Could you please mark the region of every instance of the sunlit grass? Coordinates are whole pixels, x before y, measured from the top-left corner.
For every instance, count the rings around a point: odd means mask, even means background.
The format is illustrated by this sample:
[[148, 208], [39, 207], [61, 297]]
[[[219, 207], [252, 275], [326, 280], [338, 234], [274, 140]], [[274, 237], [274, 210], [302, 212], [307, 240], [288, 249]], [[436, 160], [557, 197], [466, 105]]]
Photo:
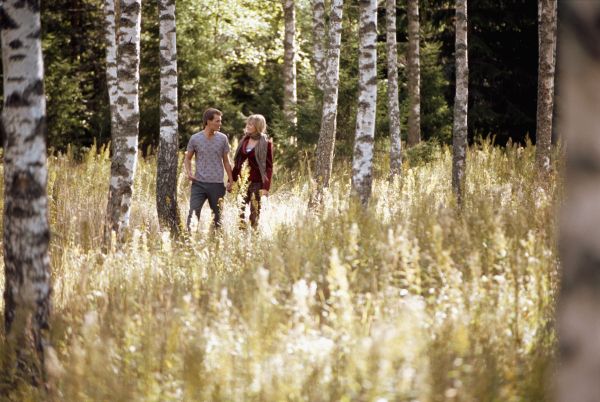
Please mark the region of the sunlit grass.
[[[279, 171], [271, 196], [264, 202], [259, 231], [239, 231], [236, 191], [225, 199], [222, 234], [212, 234], [210, 209], [205, 204], [199, 223], [193, 221], [191, 238], [180, 244], [159, 231], [155, 205], [155, 161], [151, 158], [139, 162], [128, 243], [121, 249], [104, 254], [100, 251], [109, 169], [108, 153], [91, 151], [79, 164], [69, 156], [51, 157], [49, 186], [54, 296], [52, 339], [64, 371], [55, 379], [57, 398], [66, 401], [232, 401], [329, 400], [396, 401], [549, 401], [546, 379], [552, 360], [554, 336], [551, 323], [556, 282], [557, 260], [555, 241], [556, 207], [560, 187], [554, 174], [543, 187], [535, 182], [534, 147], [498, 149], [484, 143], [469, 151], [465, 206], [459, 214], [450, 191], [452, 157], [448, 149], [437, 148], [430, 163], [405, 166], [403, 178], [390, 184], [385, 176], [375, 181], [371, 206], [365, 212], [351, 201], [347, 167], [342, 166], [326, 196], [322, 213], [306, 212], [310, 188], [306, 175]], [[178, 194], [182, 217], [186, 218], [190, 187], [181, 176]], [[22, 389], [19, 399], [35, 398], [32, 390]], [[378, 171], [385, 172], [386, 161], [378, 161]]]

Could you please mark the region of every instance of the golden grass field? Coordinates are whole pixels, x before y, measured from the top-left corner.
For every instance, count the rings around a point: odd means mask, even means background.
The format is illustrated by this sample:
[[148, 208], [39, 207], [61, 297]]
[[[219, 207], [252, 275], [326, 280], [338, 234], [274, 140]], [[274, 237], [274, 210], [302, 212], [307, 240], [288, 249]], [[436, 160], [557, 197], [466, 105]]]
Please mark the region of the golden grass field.
[[[50, 157], [48, 189], [52, 232], [51, 257], [54, 302], [51, 337], [58, 359], [50, 364], [56, 400], [67, 401], [381, 401], [541, 402], [549, 399], [554, 349], [553, 310], [558, 278], [556, 228], [561, 182], [554, 173], [543, 186], [537, 182], [533, 146], [496, 148], [483, 141], [469, 150], [465, 205], [458, 214], [451, 193], [451, 151], [446, 148], [435, 148], [431, 162], [405, 164], [402, 179], [389, 184], [385, 176], [387, 158], [379, 158], [371, 206], [365, 211], [351, 201], [349, 167], [339, 165], [320, 214], [306, 211], [310, 188], [306, 169], [276, 171], [272, 194], [264, 204], [259, 232], [238, 230], [236, 192], [226, 196], [223, 233], [213, 237], [210, 227], [210, 210], [206, 203], [199, 225], [194, 223], [191, 238], [180, 244], [159, 231], [155, 206], [155, 160], [151, 157], [138, 161], [129, 239], [122, 248], [102, 254], [101, 243], [110, 165], [107, 151], [93, 149], [78, 162], [69, 154]], [[178, 193], [182, 216], [186, 217], [190, 186], [181, 175]], [[26, 385], [5, 398], [16, 400], [44, 400]]]

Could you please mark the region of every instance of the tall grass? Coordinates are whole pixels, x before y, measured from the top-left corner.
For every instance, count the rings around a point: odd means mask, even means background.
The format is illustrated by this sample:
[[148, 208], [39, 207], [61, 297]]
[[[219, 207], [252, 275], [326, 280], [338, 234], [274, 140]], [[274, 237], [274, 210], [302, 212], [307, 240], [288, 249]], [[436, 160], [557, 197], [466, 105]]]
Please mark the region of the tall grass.
[[[110, 162], [106, 150], [93, 150], [78, 163], [69, 155], [51, 157], [49, 183], [54, 304], [51, 338], [61, 365], [53, 367], [56, 400], [72, 401], [458, 401], [549, 401], [548, 377], [553, 359], [554, 335], [552, 327], [553, 303], [557, 279], [556, 208], [560, 185], [552, 175], [544, 186], [537, 185], [533, 146], [496, 149], [485, 142], [469, 150], [465, 205], [458, 213], [451, 192], [451, 154], [447, 148], [435, 148], [430, 162], [405, 167], [402, 179], [389, 184], [385, 178], [376, 179], [370, 208], [365, 211], [351, 201], [348, 169], [341, 168], [326, 196], [322, 213], [312, 215], [306, 208], [310, 189], [305, 172], [279, 172], [274, 181], [281, 183], [264, 203], [259, 232], [238, 230], [238, 192], [226, 196], [223, 233], [212, 233], [208, 204], [188, 240], [178, 244], [159, 231], [155, 209], [155, 160], [140, 160], [136, 178], [130, 235], [124, 248], [103, 254], [100, 250]], [[5, 399], [34, 400], [43, 398], [25, 385]], [[186, 216], [190, 189], [183, 178], [178, 187], [182, 216]], [[385, 172], [386, 161], [379, 161], [378, 171]]]

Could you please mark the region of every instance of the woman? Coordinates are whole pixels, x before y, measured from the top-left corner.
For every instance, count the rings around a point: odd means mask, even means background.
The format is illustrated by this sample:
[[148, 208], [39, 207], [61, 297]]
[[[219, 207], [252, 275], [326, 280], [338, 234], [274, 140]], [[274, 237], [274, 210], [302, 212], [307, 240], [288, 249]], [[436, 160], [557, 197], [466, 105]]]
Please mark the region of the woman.
[[248, 165], [250, 169], [248, 177], [248, 188], [242, 204], [240, 217], [244, 226], [244, 221], [246, 205], [250, 203], [250, 223], [253, 228], [257, 228], [261, 206], [260, 202], [262, 196], [268, 196], [271, 184], [273, 160], [272, 151], [272, 141], [268, 139], [265, 133], [266, 129], [266, 121], [263, 115], [256, 114], [248, 117], [246, 123], [245, 134], [239, 144], [234, 157], [233, 181], [237, 181], [239, 176], [244, 162], [248, 160]]

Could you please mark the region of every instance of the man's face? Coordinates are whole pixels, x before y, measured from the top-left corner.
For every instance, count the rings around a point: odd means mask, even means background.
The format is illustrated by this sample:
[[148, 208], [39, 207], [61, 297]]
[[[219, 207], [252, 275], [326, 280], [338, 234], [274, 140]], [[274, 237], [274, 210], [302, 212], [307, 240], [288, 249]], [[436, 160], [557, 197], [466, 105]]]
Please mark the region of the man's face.
[[215, 114], [212, 120], [208, 120], [206, 127], [214, 131], [218, 131], [220, 129], [222, 121], [222, 116], [217, 114]]

